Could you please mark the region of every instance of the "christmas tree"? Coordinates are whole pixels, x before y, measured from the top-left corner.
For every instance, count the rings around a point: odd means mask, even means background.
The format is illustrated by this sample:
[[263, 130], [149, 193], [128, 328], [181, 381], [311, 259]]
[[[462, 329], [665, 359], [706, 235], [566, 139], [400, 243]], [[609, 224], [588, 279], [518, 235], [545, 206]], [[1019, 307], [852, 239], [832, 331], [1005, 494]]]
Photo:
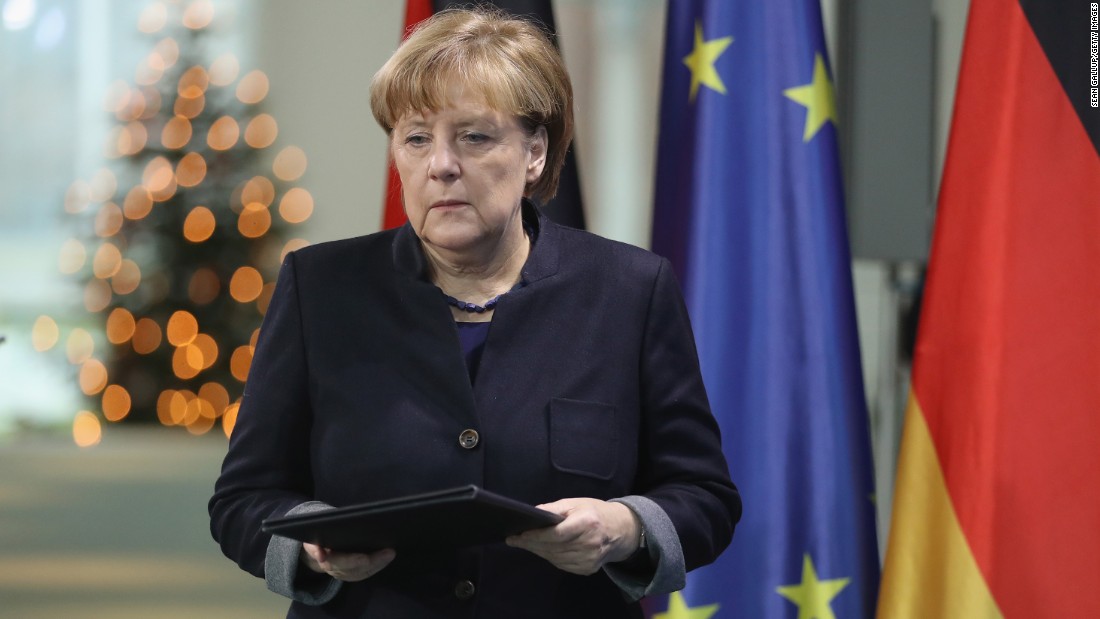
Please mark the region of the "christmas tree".
[[[267, 77], [258, 69], [242, 75], [237, 57], [227, 52], [205, 63], [214, 7], [210, 0], [197, 0], [186, 5], [153, 2], [141, 15], [138, 29], [157, 39], [147, 57], [139, 64], [133, 85], [119, 81], [112, 85], [105, 105], [118, 121], [109, 137], [105, 155], [116, 161], [117, 174], [105, 166], [89, 180], [73, 183], [64, 205], [88, 231], [83, 240], [71, 239], [61, 248], [60, 269], [81, 279], [84, 307], [103, 326], [100, 347], [91, 332], [75, 328], [65, 342], [69, 361], [78, 367], [79, 385], [91, 404], [74, 421], [74, 436], [79, 444], [98, 441], [100, 420], [158, 422], [202, 435], [219, 423], [229, 435], [262, 320], [284, 253], [308, 244], [288, 233], [312, 214], [313, 199], [305, 189], [288, 185], [302, 176], [307, 162], [300, 148], [286, 147], [273, 157], [278, 128], [274, 118], [260, 109], [269, 87]], [[41, 351], [50, 348], [60, 337], [54, 320], [43, 315], [35, 325], [34, 342]]]

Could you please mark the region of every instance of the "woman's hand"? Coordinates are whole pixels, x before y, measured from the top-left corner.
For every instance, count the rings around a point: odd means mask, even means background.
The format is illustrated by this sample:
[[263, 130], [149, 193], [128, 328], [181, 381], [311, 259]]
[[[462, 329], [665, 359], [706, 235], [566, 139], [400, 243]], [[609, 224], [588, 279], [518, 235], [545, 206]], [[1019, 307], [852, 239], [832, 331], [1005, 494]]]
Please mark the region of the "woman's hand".
[[604, 564], [623, 560], [631, 556], [639, 548], [640, 524], [633, 511], [623, 504], [588, 498], [569, 498], [537, 506], [542, 509], [562, 515], [566, 518], [556, 526], [533, 530], [507, 538], [506, 543], [510, 546], [525, 549], [542, 557], [560, 569], [575, 574], [588, 575], [597, 572]]
[[319, 573], [325, 573], [339, 580], [347, 582], [354, 582], [366, 579], [379, 572], [395, 558], [395, 551], [391, 549], [384, 549], [370, 553], [353, 553], [337, 552], [308, 543], [303, 543], [302, 562], [310, 569]]

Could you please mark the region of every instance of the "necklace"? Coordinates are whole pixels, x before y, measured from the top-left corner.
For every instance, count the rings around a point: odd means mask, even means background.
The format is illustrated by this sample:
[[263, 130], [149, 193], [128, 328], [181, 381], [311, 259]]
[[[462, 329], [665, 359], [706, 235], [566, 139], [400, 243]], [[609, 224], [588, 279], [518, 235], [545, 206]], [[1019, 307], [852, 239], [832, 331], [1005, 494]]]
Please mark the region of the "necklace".
[[482, 313], [492, 310], [503, 296], [508, 293], [524, 286], [525, 282], [521, 282], [511, 289], [503, 293], [497, 295], [489, 299], [484, 305], [480, 305], [473, 303], [457, 299], [449, 295], [444, 294], [444, 297], [448, 304], [466, 312], [475, 313]]

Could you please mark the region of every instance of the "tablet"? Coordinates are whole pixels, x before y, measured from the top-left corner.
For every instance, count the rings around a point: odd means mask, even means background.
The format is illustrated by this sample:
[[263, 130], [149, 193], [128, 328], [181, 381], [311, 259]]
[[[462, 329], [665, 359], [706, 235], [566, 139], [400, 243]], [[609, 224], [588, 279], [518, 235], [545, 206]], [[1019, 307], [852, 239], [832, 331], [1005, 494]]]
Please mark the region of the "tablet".
[[532, 529], [554, 526], [563, 520], [562, 516], [493, 493], [474, 485], [454, 488], [314, 512], [267, 519], [262, 522], [262, 531], [336, 550], [350, 552], [367, 552], [385, 548], [426, 550], [468, 546], [503, 541], [505, 537]]

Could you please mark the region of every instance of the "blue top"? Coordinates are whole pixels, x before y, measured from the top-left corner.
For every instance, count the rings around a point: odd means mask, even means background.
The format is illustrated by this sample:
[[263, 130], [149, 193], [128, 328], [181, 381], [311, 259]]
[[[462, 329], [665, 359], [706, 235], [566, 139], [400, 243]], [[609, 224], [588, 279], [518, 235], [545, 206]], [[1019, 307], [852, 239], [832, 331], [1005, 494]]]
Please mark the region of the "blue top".
[[458, 333], [471, 383], [474, 384], [491, 322], [455, 322]]

